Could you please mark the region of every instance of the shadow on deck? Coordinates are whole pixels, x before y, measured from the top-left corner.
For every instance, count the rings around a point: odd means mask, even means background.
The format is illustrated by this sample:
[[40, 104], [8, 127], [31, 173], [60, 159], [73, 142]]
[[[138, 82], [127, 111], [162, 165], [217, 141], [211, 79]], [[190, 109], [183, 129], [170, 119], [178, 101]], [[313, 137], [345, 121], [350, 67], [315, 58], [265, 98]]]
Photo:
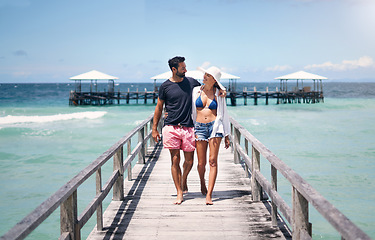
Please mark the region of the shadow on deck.
[[[196, 168], [197, 159], [193, 160], [195, 164], [188, 177], [189, 193], [184, 195], [184, 202], [179, 206], [172, 204], [176, 196], [176, 191], [170, 173], [170, 158], [168, 150], [162, 149], [162, 145], [157, 145], [153, 152], [148, 154], [146, 164], [142, 165], [138, 164], [133, 169], [133, 176], [137, 177], [130, 182], [125, 182], [125, 190], [126, 196], [124, 201], [112, 201], [104, 214], [104, 226], [103, 231], [93, 230], [87, 239], [232, 239], [291, 239], [290, 231], [280, 217], [277, 227], [273, 227], [270, 214], [271, 208], [269, 201], [255, 202], [251, 201], [250, 181], [240, 164], [233, 164], [233, 153], [221, 146], [219, 160], [219, 171], [213, 197], [214, 205], [210, 206], [205, 205], [205, 197], [200, 192], [200, 186], [198, 174]], [[208, 179], [208, 168], [205, 175]]]

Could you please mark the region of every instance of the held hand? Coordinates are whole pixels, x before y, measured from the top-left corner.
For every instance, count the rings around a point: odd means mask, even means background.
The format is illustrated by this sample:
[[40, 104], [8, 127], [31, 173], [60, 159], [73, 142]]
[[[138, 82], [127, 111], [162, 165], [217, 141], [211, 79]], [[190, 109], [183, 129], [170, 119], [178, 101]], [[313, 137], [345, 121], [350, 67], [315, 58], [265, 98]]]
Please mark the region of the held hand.
[[228, 136], [226, 136], [225, 139], [225, 147], [226, 149], [229, 148], [230, 144], [230, 141]]
[[155, 142], [160, 142], [158, 141], [162, 139], [161, 138], [159, 132], [156, 130], [152, 130], [152, 136]]

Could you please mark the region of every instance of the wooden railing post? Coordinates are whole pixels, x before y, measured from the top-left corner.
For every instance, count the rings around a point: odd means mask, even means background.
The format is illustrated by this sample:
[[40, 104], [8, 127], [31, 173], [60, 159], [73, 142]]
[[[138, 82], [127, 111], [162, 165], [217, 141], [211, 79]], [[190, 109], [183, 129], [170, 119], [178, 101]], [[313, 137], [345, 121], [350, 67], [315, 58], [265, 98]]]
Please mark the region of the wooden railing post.
[[[234, 135], [234, 132], [233, 131], [234, 127], [232, 122], [230, 122], [230, 128], [231, 132], [230, 136], [235, 136]], [[234, 151], [234, 143], [232, 143], [231, 149], [231, 153], [235, 152]], [[232, 137], [232, 141], [234, 141], [233, 137]]]
[[138, 133], [138, 143], [142, 143], [142, 146], [140, 151], [138, 155], [138, 163], [145, 164], [145, 146], [144, 135], [145, 137], [144, 130], [144, 126], [143, 129], [142, 127]]
[[[249, 143], [248, 145], [248, 141], [245, 137], [245, 147], [246, 155], [249, 155], [249, 151], [248, 147]], [[246, 177], [250, 177], [249, 170], [249, 168], [247, 164], [245, 164], [245, 167]]]
[[252, 196], [252, 200], [255, 201], [261, 201], [262, 197], [262, 189], [255, 177], [255, 171], [261, 172], [260, 171], [260, 154], [258, 150], [252, 146], [252, 159], [251, 182]]
[[[277, 191], [277, 170], [272, 164], [271, 167], [271, 174], [272, 188], [273, 190]], [[275, 204], [273, 200], [271, 204], [272, 207], [272, 211], [271, 215], [272, 219], [272, 224], [274, 227], [277, 226], [277, 212], [278, 212], [276, 204]]]
[[[128, 166], [128, 181], [131, 181], [132, 179], [132, 167], [131, 162]], [[129, 139], [127, 143], [127, 156], [131, 155], [131, 139]]]
[[237, 144], [240, 144], [240, 133], [238, 129], [236, 128], [234, 128], [234, 144], [233, 142], [234, 148], [234, 163], [236, 164], [240, 163], [240, 155], [237, 149]]
[[[144, 141], [145, 151], [145, 157], [147, 154], [148, 148], [149, 144], [148, 146], [148, 141]], [[146, 137], [148, 134], [148, 125], [147, 123], [144, 127], [144, 133]], [[152, 129], [151, 127], [150, 129]]]
[[301, 231], [306, 231], [311, 237], [311, 227], [309, 223], [309, 215], [308, 202], [303, 196], [303, 195], [298, 192], [298, 190], [293, 187], [292, 193], [293, 205], [293, 230], [292, 239], [295, 240], [299, 240], [301, 237]]
[[[103, 216], [102, 203], [100, 203], [96, 210], [97, 214], [97, 229], [98, 231], [102, 231], [103, 229]], [[98, 194], [102, 192], [102, 181], [101, 168], [99, 168], [96, 172], [96, 194]]]
[[118, 201], [122, 201], [124, 198], [124, 194], [123, 167], [123, 146], [121, 146], [116, 152], [113, 158], [113, 170], [115, 171], [119, 171], [120, 175], [117, 179], [113, 186], [113, 200]]
[[68, 199], [63, 202], [60, 206], [60, 226], [61, 234], [66, 233], [64, 232], [69, 232], [71, 240], [80, 240], [80, 230], [77, 224], [77, 191], [75, 190], [68, 198]]
[[[153, 138], [151, 136], [150, 141], [150, 148], [154, 149], [153, 148], [155, 147], [155, 142]], [[153, 123], [153, 117], [150, 121], [150, 131], [152, 129]]]

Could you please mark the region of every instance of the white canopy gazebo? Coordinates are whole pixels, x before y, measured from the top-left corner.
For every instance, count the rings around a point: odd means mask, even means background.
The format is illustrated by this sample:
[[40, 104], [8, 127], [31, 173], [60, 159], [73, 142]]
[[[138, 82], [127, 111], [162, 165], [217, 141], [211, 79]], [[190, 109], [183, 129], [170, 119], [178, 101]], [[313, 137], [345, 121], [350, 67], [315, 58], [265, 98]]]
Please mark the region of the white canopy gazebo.
[[[194, 78], [195, 79], [199, 80], [203, 80], [204, 73], [202, 71], [198, 70], [193, 70], [191, 71], [187, 71], [185, 75], [185, 76]], [[166, 80], [172, 77], [172, 72], [170, 71], [157, 75], [150, 78], [154, 80], [154, 89], [155, 91], [156, 84], [156, 80]], [[221, 72], [222, 74], [221, 79], [223, 79], [231, 81], [236, 80], [241, 78], [239, 77], [228, 73], [222, 72]]]
[[[321, 92], [323, 91], [322, 88], [322, 80], [327, 79], [327, 78], [322, 76], [310, 73], [303, 71], [299, 71], [294, 73], [293, 73], [282, 76], [275, 78], [276, 80], [280, 80], [280, 91], [283, 91], [287, 92], [287, 81], [290, 80], [296, 80], [297, 82], [297, 89], [298, 87], [298, 81], [301, 80], [302, 84], [302, 89], [303, 87], [303, 80], [311, 80], [314, 82], [313, 87], [314, 85], [314, 91], [318, 90], [319, 89], [319, 85], [316, 89], [315, 85], [315, 81], [319, 81], [317, 82], [318, 86], [319, 84], [320, 81], [320, 86]], [[285, 85], [284, 83], [285, 80]]]
[[[76, 90], [77, 92], [81, 92], [81, 81], [84, 80], [91, 81], [90, 88], [90, 92], [92, 92], [92, 85], [94, 80], [95, 82], [96, 90], [97, 92], [97, 81], [100, 80], [108, 80], [108, 90], [109, 92], [114, 90], [114, 80], [119, 78], [94, 70], [92, 70], [92, 71], [81, 74], [70, 78], [70, 80], [74, 80], [76, 83]], [[77, 85], [78, 82], [78, 86]]]

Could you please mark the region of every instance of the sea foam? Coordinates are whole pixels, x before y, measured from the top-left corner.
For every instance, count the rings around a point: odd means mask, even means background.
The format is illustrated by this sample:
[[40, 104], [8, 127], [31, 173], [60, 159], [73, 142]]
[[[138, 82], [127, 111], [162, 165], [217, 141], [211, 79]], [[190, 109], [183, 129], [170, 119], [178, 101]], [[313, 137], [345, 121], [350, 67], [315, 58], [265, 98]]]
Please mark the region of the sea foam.
[[95, 119], [103, 117], [107, 112], [103, 111], [90, 111], [88, 112], [82, 112], [66, 114], [60, 114], [45, 116], [15, 116], [9, 115], [5, 117], [0, 117], [0, 124], [8, 124], [29, 123], [42, 123], [60, 121], [78, 119]]

